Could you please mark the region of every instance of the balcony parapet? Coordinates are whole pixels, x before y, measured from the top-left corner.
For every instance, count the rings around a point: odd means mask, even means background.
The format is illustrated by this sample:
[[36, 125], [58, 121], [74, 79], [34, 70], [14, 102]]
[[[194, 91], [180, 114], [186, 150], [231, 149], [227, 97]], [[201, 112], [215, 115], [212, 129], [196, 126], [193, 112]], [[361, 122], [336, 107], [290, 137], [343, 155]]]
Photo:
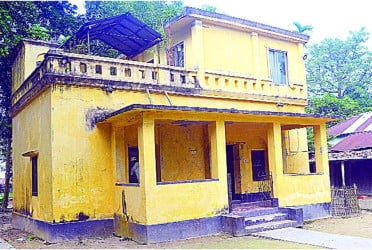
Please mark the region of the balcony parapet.
[[166, 87], [163, 89], [175, 89], [179, 88], [186, 89], [199, 89], [196, 70], [187, 70], [181, 67], [176, 67], [142, 62], [92, 56], [68, 53], [58, 50], [51, 50], [45, 55], [45, 59], [12, 95], [12, 104], [17, 103], [26, 93], [37, 85], [44, 76], [57, 76], [60, 78], [65, 77], [76, 80], [76, 84], [79, 85], [79, 82], [86, 82], [93, 79], [96, 83], [95, 86], [104, 88], [113, 87], [101, 83], [106, 82], [116, 83], [114, 87], [120, 89], [120, 85], [134, 86], [135, 85], [150, 86]]
[[211, 70], [205, 70], [203, 78], [199, 85], [198, 71], [185, 68], [149, 63], [69, 53], [57, 49], [48, 51], [43, 61], [12, 95], [12, 112], [18, 110], [48, 85], [61, 84], [101, 88], [108, 92], [118, 89], [141, 91], [150, 91], [165, 92], [182, 95], [194, 95], [215, 98], [223, 98], [269, 102], [280, 102], [306, 106], [307, 100], [306, 90], [303, 83], [292, 83], [288, 85], [281, 85], [273, 84], [270, 79], [259, 79], [255, 76], [231, 72]]
[[207, 92], [225, 92], [225, 96], [228, 92], [233, 97], [245, 95], [251, 95], [264, 96], [268, 98], [277, 98], [300, 99], [306, 99], [307, 96], [304, 84], [300, 83], [291, 83], [288, 85], [273, 84], [270, 78], [262, 78], [260, 79], [254, 76], [231, 72], [207, 70], [205, 72], [205, 79], [203, 89], [208, 90]]

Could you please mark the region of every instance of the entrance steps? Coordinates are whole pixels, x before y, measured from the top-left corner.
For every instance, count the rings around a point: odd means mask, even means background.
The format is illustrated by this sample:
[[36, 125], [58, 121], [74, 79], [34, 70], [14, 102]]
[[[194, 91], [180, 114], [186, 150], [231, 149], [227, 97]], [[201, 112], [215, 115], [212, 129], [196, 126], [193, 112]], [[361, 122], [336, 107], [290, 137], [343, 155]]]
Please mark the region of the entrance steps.
[[289, 208], [291, 207], [282, 208], [278, 207], [272, 200], [264, 200], [266, 201], [250, 202], [233, 202], [231, 207], [232, 209], [230, 213], [222, 216], [223, 231], [234, 236], [248, 235], [253, 233], [276, 229], [288, 227], [295, 227], [302, 226], [303, 222], [303, 218], [302, 209], [298, 208]]

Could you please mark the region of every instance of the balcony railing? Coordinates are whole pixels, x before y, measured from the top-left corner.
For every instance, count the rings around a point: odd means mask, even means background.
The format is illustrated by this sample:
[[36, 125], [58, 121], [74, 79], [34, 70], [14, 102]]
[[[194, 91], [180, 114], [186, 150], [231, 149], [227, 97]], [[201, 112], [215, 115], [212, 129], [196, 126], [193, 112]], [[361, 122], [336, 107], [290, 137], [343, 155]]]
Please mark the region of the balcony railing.
[[66, 53], [61, 51], [55, 51], [51, 51], [47, 54], [45, 59], [23, 83], [13, 94], [12, 99], [13, 104], [17, 102], [21, 97], [31, 89], [46, 75], [65, 76], [85, 79], [104, 80], [122, 82], [123, 85], [130, 83], [136, 84], [159, 85], [163, 85], [173, 87], [191, 88], [193, 89], [198, 88], [197, 70], [186, 70], [185, 68], [162, 65], [117, 59], [107, 58], [77, 54]]
[[270, 79], [258, 79], [254, 76], [241, 74], [232, 72], [205, 70], [203, 79], [199, 82], [197, 70], [191, 70], [183, 68], [142, 62], [75, 54], [63, 52], [62, 50], [53, 50], [46, 54], [45, 59], [23, 83], [13, 94], [12, 103], [15, 104], [46, 75], [50, 75], [64, 77], [72, 77], [77, 83], [89, 79], [95, 82], [95, 86], [100, 86], [99, 84], [106, 81], [115, 82], [117, 87], [133, 84], [137, 86], [165, 86], [171, 88], [202, 89], [202, 93], [209, 95], [219, 95], [223, 92], [222, 96], [242, 98], [247, 98], [247, 96], [256, 96], [256, 99], [264, 97], [270, 99], [284, 98], [305, 100], [307, 96], [304, 84], [277, 85], [271, 83]]
[[252, 75], [248, 75], [231, 72], [205, 70], [205, 88], [216, 91], [220, 90], [223, 91], [244, 94], [253, 94], [263, 96], [267, 96], [287, 98], [298, 99], [306, 99], [307, 97], [305, 89], [304, 84], [300, 83], [293, 83], [286, 85], [273, 84], [270, 79], [258, 79]]

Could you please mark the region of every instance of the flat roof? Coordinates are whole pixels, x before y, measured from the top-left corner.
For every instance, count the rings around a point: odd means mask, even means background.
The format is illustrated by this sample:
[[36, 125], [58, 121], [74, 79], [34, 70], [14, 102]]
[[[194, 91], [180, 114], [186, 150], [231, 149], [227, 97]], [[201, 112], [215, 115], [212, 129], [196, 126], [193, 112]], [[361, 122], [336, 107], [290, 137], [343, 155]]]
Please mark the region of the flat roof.
[[228, 109], [213, 108], [203, 107], [175, 106], [164, 105], [142, 104], [133, 104], [112, 112], [106, 113], [101, 115], [95, 119], [95, 123], [103, 122], [108, 120], [111, 118], [124, 113], [135, 110], [146, 110], [169, 111], [182, 111], [191, 112], [214, 113], [239, 114], [252, 115], [274, 116], [287, 117], [313, 118], [323, 119], [329, 121], [341, 118], [337, 116], [326, 116], [314, 114], [299, 113], [281, 112], [270, 111], [250, 110], [241, 110], [232, 108]]

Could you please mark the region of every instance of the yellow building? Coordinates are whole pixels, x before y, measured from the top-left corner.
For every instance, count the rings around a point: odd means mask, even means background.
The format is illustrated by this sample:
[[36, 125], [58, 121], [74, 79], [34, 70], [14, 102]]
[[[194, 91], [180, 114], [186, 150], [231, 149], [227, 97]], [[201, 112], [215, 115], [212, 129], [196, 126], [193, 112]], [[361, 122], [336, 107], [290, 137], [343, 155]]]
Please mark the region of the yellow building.
[[[13, 124], [14, 206], [13, 220], [14, 226], [29, 231], [50, 242], [86, 236], [115, 234], [146, 243], [180, 239], [225, 232], [241, 235], [267, 228], [302, 225], [303, 219], [329, 216], [330, 196], [326, 134], [326, 122], [333, 118], [306, 114], [307, 96], [304, 60], [304, 46], [309, 36], [225, 15], [192, 8], [185, 8], [182, 14], [166, 24], [168, 46], [160, 46], [160, 35], [127, 13], [123, 15], [86, 24], [76, 33], [76, 39], [100, 39], [122, 52], [124, 57], [115, 59], [73, 53], [58, 48], [57, 44], [23, 39], [14, 52], [12, 111]], [[310, 130], [314, 132], [316, 164], [309, 167], [306, 132]], [[267, 219], [266, 214], [271, 214], [273, 221]]]

